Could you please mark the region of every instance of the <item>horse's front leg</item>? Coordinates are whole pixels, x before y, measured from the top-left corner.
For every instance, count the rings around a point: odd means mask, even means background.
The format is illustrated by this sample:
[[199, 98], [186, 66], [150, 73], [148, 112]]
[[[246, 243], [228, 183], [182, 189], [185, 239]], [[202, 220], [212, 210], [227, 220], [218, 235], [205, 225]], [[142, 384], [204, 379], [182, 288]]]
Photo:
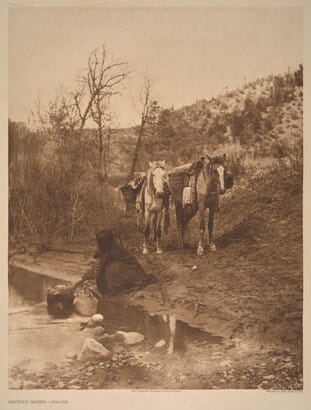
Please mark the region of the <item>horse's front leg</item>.
[[162, 211], [158, 213], [156, 217], [156, 225], [155, 229], [156, 243], [156, 253], [158, 254], [162, 254], [163, 252], [161, 249], [160, 245], [161, 233], [161, 225], [162, 215]]
[[146, 210], [145, 212], [144, 225], [144, 238], [143, 249], [142, 254], [145, 255], [149, 253], [148, 247], [147, 246], [149, 238], [150, 232], [150, 215], [149, 211]]
[[214, 252], [217, 251], [216, 245], [214, 244], [213, 239], [213, 233], [214, 217], [216, 209], [212, 207], [212, 208], [209, 209], [209, 219], [208, 223], [209, 237], [209, 249]]
[[206, 207], [203, 206], [199, 207], [199, 218], [200, 222], [199, 229], [200, 237], [198, 246], [197, 251], [197, 255], [200, 256], [204, 255], [204, 248], [203, 248], [205, 229], [205, 208]]

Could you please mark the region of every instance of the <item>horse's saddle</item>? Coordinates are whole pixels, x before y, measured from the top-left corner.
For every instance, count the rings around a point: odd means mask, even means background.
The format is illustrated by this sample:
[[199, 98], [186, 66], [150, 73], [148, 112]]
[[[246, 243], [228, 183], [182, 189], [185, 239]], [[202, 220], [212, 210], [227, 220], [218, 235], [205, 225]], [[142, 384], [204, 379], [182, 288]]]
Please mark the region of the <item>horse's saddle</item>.
[[[182, 202], [184, 208], [190, 207], [194, 208], [197, 206], [196, 201], [196, 186], [197, 178], [199, 174], [202, 169], [204, 161], [203, 156], [201, 159], [192, 163], [187, 172], [185, 176], [183, 185]], [[230, 189], [233, 185], [233, 175], [225, 169], [224, 176], [224, 186], [225, 190]], [[220, 186], [218, 185], [214, 194], [218, 195], [217, 196], [217, 202], [218, 198], [219, 190]], [[216, 208], [219, 209], [219, 203]]]
[[188, 175], [191, 176], [195, 175], [197, 176], [202, 168], [203, 164], [202, 160], [198, 160], [198, 161], [193, 162], [190, 167], [188, 171]]
[[[197, 179], [197, 177], [202, 168], [203, 164], [203, 158], [201, 158], [201, 159], [192, 163], [185, 177], [184, 186], [186, 187], [191, 185], [192, 179], [195, 183]], [[226, 169], [225, 168], [224, 177], [224, 182], [225, 190], [232, 188], [234, 181], [233, 175]], [[218, 158], [217, 156], [216, 158], [216, 162]], [[221, 160], [222, 158], [223, 157], [219, 157]]]
[[138, 191], [142, 186], [145, 180], [146, 176], [146, 174], [142, 172], [140, 173], [136, 173], [133, 180], [129, 182], [129, 184], [134, 191]]
[[195, 208], [193, 210], [194, 212], [197, 206], [196, 195], [196, 186], [197, 178], [203, 166], [203, 162], [201, 160], [193, 162], [187, 171], [187, 172], [184, 178], [183, 186], [182, 199], [182, 204], [184, 209]]
[[196, 183], [197, 178], [202, 168], [203, 164], [202, 160], [198, 160], [198, 161], [193, 162], [189, 168], [185, 177], [184, 184], [185, 188], [186, 187], [190, 185], [190, 181]]

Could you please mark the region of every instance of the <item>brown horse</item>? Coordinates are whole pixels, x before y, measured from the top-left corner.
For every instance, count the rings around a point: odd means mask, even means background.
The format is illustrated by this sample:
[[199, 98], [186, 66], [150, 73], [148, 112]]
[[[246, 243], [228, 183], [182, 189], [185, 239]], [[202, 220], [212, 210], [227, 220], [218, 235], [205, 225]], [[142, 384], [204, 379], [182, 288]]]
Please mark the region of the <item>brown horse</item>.
[[199, 170], [196, 178], [195, 189], [196, 197], [192, 205], [190, 210], [183, 207], [182, 202], [175, 201], [176, 216], [178, 232], [178, 246], [181, 250], [184, 245], [184, 233], [191, 218], [198, 212], [199, 214], [199, 227], [200, 237], [197, 249], [197, 254], [201, 256], [204, 254], [204, 237], [206, 228], [205, 225], [205, 211], [208, 207], [209, 211], [208, 227], [209, 235], [209, 247], [211, 251], [217, 251], [216, 246], [213, 241], [213, 235], [214, 217], [219, 205], [219, 195], [224, 192], [225, 187], [224, 174], [224, 164], [226, 156], [224, 155], [223, 156], [211, 157], [207, 155], [199, 160]]
[[219, 205], [219, 195], [224, 192], [224, 166], [225, 156], [221, 157], [209, 158], [203, 160], [203, 165], [197, 179], [196, 187], [198, 207], [199, 217], [200, 223], [199, 227], [200, 233], [200, 238], [197, 250], [197, 254], [201, 256], [205, 253], [203, 248], [205, 229], [205, 211], [207, 207], [209, 210], [208, 228], [209, 234], [209, 247], [211, 251], [216, 251], [217, 249], [213, 241], [213, 233], [214, 217]]

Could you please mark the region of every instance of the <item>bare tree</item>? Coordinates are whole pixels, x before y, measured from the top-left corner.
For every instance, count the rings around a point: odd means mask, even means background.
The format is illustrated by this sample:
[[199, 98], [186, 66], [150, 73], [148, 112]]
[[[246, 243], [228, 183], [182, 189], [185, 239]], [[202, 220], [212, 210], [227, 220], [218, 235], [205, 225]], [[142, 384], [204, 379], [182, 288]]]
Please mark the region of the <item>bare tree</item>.
[[110, 131], [112, 119], [110, 103], [111, 99], [114, 95], [120, 94], [122, 83], [129, 73], [126, 69], [128, 63], [122, 62], [117, 62], [107, 57], [106, 49], [103, 45], [102, 48], [92, 51], [88, 58], [87, 68], [77, 78], [77, 88], [73, 91], [68, 91], [61, 87], [57, 90], [55, 98], [49, 102], [47, 111], [42, 110], [39, 98], [38, 100], [36, 116], [42, 129], [55, 140], [55, 136], [60, 140], [67, 141], [71, 144], [80, 145], [82, 151], [81, 141], [82, 133], [88, 123], [91, 125], [92, 121], [96, 126], [96, 149], [98, 153], [96, 164], [97, 174], [103, 181], [107, 179], [108, 173], [108, 153], [110, 142]]
[[87, 72], [80, 77], [81, 89], [73, 95], [74, 101], [80, 117], [80, 131], [84, 128], [88, 119], [93, 120], [97, 127], [98, 163], [98, 170], [106, 180], [107, 176], [107, 154], [105, 148], [107, 145], [107, 141], [105, 141], [105, 136], [110, 135], [109, 132], [104, 133], [106, 128], [108, 132], [111, 122], [110, 107], [110, 103], [112, 96], [120, 94], [122, 84], [129, 72], [126, 69], [127, 63], [123, 62], [114, 62], [107, 57], [104, 45], [101, 50], [94, 50], [90, 55], [88, 59], [88, 67]]
[[[110, 61], [104, 48], [94, 51], [89, 55], [86, 69], [71, 90], [59, 86], [54, 98], [44, 108], [39, 99], [32, 119], [37, 130], [17, 129], [17, 124], [9, 123], [10, 137], [10, 232], [16, 236], [23, 232], [42, 243], [61, 237], [73, 240], [78, 233], [87, 230], [94, 215], [100, 220], [104, 217], [111, 220], [111, 216], [100, 212], [96, 214], [103, 199], [107, 199], [106, 185], [103, 180], [98, 180], [99, 184], [89, 182], [94, 178], [94, 157], [98, 156], [95, 167], [107, 179], [110, 158], [109, 151], [111, 136], [111, 125], [112, 117], [110, 102], [113, 96], [121, 92], [121, 85], [127, 74], [126, 63]], [[98, 187], [103, 194], [99, 197], [96, 190]], [[93, 125], [94, 130], [85, 130]]]
[[148, 126], [149, 126], [154, 118], [156, 110], [158, 107], [157, 102], [151, 99], [151, 85], [150, 81], [147, 77], [144, 83], [143, 90], [140, 96], [141, 107], [141, 120], [139, 125], [135, 130], [137, 138], [132, 161], [127, 178], [128, 181], [132, 179], [135, 172], [142, 144], [143, 138], [146, 135]]

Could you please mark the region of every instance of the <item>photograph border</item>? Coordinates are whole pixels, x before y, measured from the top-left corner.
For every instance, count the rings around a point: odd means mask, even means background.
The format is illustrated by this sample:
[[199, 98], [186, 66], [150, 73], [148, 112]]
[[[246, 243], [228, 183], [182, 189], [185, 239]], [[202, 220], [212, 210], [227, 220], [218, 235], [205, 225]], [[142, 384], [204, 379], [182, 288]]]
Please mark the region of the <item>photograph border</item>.
[[[57, 408], [78, 410], [87, 408], [93, 410], [105, 408], [109, 409], [119, 409], [129, 407], [133, 409], [149, 409], [162, 408], [184, 410], [193, 409], [257, 409], [304, 410], [309, 408], [311, 401], [310, 386], [310, 370], [311, 344], [310, 315], [311, 311], [310, 294], [311, 252], [308, 252], [310, 245], [311, 209], [310, 164], [307, 158], [311, 158], [310, 134], [311, 128], [310, 122], [311, 102], [310, 78], [311, 54], [310, 40], [311, 36], [311, 1], [282, 1], [278, 0], [262, 1], [192, 1], [188, 0], [146, 1], [141, 0], [125, 1], [33, 1], [1, 2], [0, 17], [0, 50], [0, 89], [1, 101], [0, 110], [1, 120], [0, 124], [1, 146], [0, 154], [2, 199], [1, 230], [2, 243], [0, 259], [2, 264], [1, 275], [1, 342], [2, 364], [0, 368], [1, 374], [0, 409], [44, 409]], [[63, 391], [43, 390], [28, 391], [7, 390], [8, 378], [7, 372], [8, 364], [7, 352], [8, 348], [8, 318], [7, 314], [8, 298], [7, 262], [8, 258], [8, 170], [7, 161], [8, 143], [7, 139], [8, 103], [8, 7], [34, 7], [39, 5], [43, 7], [53, 6], [64, 7], [143, 7], [193, 7], [198, 6], [211, 7], [215, 6], [228, 7], [304, 7], [304, 172], [304, 222], [303, 227], [304, 249], [304, 305], [303, 320], [304, 342], [304, 391], [292, 391], [224, 390], [206, 391], [182, 390], [178, 391], [166, 390], [119, 390]], [[51, 403], [55, 400], [61, 403]]]

